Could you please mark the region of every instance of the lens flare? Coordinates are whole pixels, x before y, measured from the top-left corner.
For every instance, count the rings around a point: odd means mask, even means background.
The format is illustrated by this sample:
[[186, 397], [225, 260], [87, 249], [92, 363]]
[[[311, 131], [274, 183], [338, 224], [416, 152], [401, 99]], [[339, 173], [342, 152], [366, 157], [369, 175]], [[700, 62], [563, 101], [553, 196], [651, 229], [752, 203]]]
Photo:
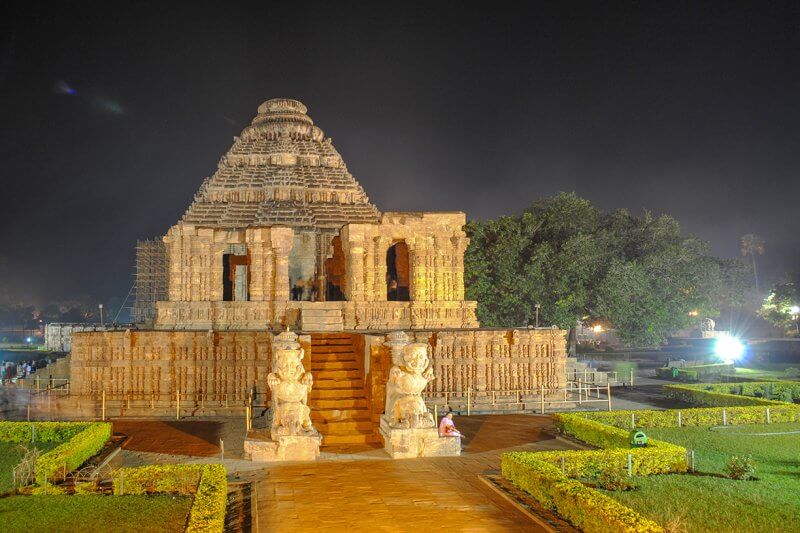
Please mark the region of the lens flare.
[[715, 346], [715, 353], [726, 363], [732, 363], [737, 360], [743, 355], [745, 347], [741, 341], [735, 337], [727, 335], [717, 339]]

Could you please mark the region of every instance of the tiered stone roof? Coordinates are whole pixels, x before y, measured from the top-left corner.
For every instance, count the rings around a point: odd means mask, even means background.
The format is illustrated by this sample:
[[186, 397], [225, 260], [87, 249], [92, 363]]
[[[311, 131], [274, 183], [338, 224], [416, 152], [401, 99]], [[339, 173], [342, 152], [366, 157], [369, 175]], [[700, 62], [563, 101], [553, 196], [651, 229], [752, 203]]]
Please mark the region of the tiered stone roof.
[[300, 101], [289, 99], [271, 99], [259, 106], [257, 115], [249, 126], [236, 138], [232, 147], [220, 160], [217, 171], [204, 181], [181, 220], [186, 223], [202, 226], [233, 228], [280, 225], [306, 229], [336, 229], [349, 222], [377, 222], [381, 214], [369, 200], [364, 190], [350, 173], [331, 141], [306, 113], [307, 109]]

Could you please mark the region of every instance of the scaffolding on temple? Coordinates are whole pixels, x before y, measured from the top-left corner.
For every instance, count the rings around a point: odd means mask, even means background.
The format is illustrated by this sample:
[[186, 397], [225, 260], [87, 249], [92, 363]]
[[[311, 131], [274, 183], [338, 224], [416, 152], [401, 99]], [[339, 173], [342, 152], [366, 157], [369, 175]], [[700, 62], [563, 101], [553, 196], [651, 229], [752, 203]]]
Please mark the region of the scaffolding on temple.
[[135, 290], [135, 303], [132, 309], [131, 318], [134, 323], [152, 326], [156, 316], [156, 301], [167, 301], [167, 261], [165, 244], [161, 239], [137, 241], [136, 247]]

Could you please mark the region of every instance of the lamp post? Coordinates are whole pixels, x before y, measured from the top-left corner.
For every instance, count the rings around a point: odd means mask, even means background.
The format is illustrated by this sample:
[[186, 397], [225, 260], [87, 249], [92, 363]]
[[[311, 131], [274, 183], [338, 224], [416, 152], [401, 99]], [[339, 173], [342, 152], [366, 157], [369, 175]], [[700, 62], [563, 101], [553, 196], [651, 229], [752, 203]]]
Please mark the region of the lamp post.
[[535, 327], [538, 328], [539, 326], [539, 318], [540, 304], [536, 303], [538, 304], [535, 304]]
[[103, 305], [102, 303], [98, 305], [100, 317], [100, 323], [102, 329], [104, 327], [103, 312]]

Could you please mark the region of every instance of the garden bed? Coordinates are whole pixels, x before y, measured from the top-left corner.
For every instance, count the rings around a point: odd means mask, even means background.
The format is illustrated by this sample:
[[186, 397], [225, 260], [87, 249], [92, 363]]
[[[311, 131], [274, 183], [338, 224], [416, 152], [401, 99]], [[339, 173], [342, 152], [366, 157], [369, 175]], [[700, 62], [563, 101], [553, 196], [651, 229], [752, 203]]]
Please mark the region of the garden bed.
[[[668, 474], [635, 478], [636, 490], [623, 492], [602, 491], [642, 515], [670, 528], [692, 532], [745, 531], [800, 531], [800, 437], [800, 423], [729, 426], [722, 430], [712, 431], [707, 427], [695, 427], [644, 429], [653, 438], [673, 443], [694, 451], [696, 474]], [[725, 465], [730, 456], [752, 455], [756, 470], [756, 479], [745, 481], [728, 479], [725, 475]]]

